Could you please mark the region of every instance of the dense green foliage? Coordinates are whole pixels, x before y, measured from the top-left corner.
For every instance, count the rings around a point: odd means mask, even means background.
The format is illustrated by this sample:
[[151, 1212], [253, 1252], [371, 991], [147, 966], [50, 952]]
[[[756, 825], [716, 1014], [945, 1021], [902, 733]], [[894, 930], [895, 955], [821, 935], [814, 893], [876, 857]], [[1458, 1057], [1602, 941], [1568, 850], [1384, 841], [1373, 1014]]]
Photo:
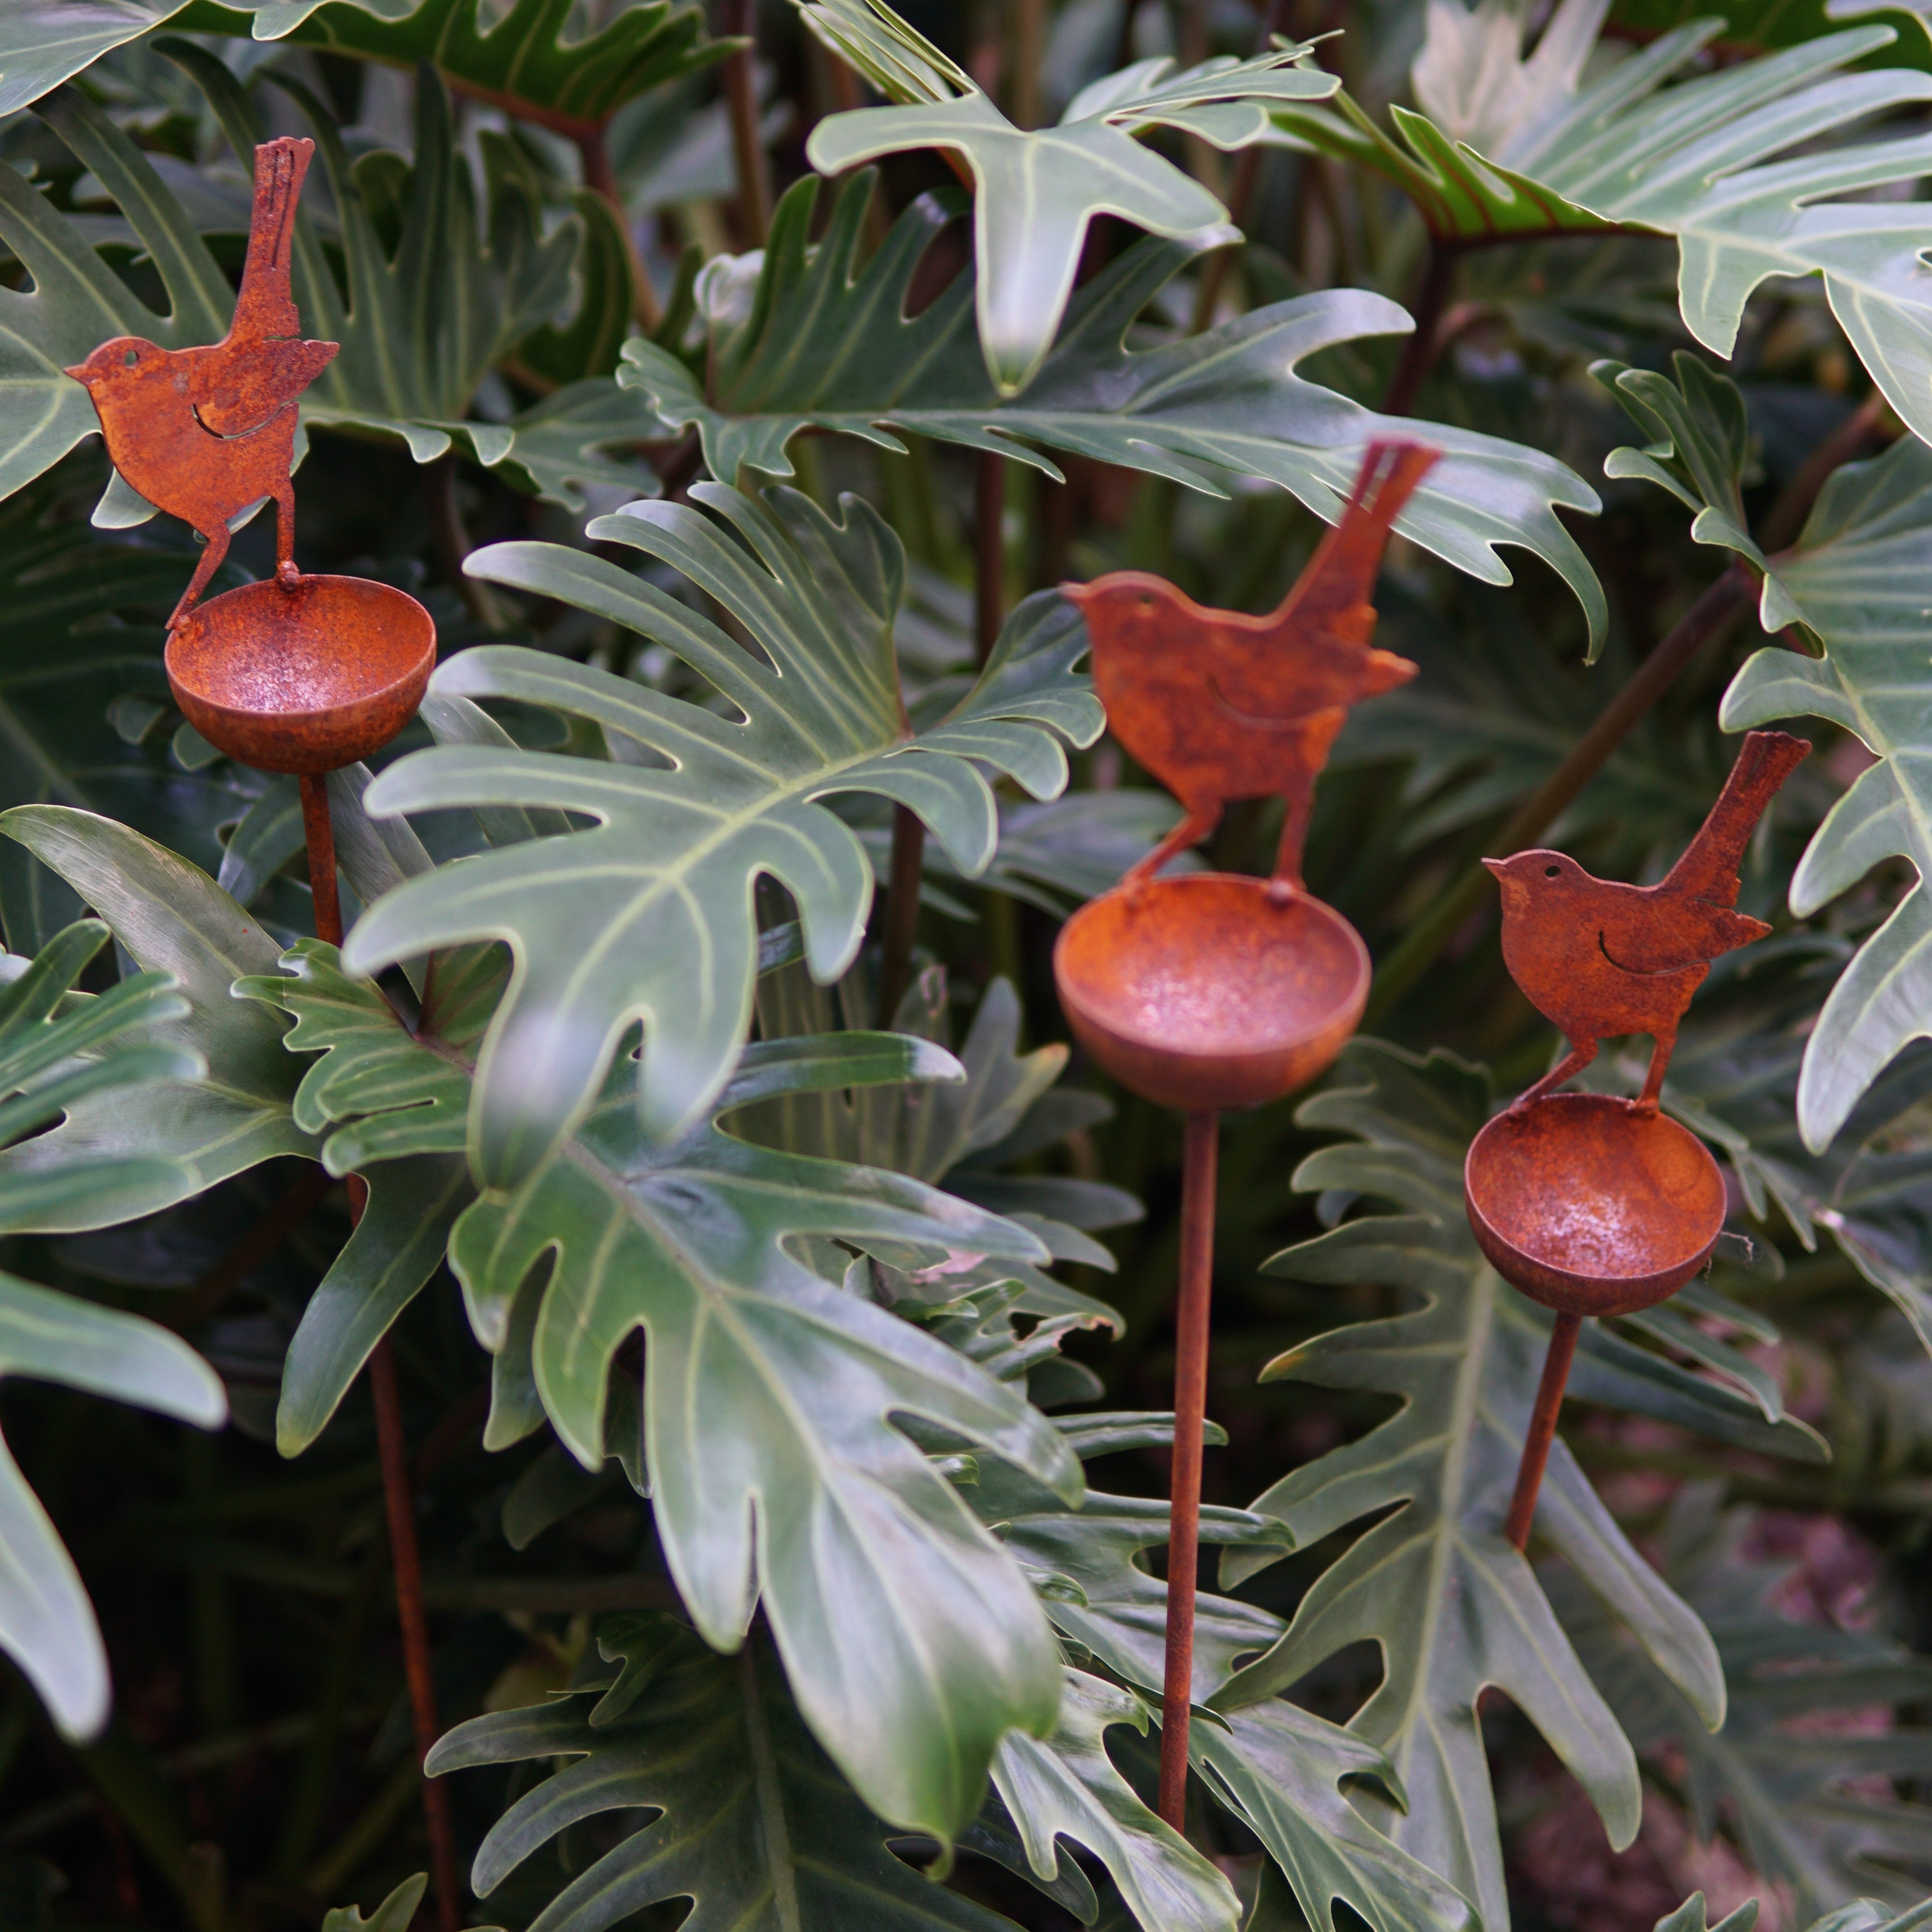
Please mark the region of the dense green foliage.
[[[556, 1931], [1504, 1931], [1916, 1932], [1932, 1911], [1932, 33], [1907, 12], [1812, 4], [1250, 0], [14, 0], [0, 15], [0, 1926], [398, 1932], [431, 1920]], [[1156, 1816], [1178, 1125], [1079, 1064], [1053, 995], [1054, 934], [1174, 823], [1174, 808], [1108, 739], [1064, 579], [1152, 568], [1210, 604], [1264, 610], [1293, 582], [1378, 436], [1438, 449], [1382, 574], [1380, 638], [1421, 673], [1352, 716], [1318, 797], [1306, 872], [1376, 958], [1368, 1029], [1312, 1094], [1225, 1124], [1186, 1830]], [[1816, 744], [1750, 846], [1742, 902], [1775, 936], [1720, 963], [1690, 1013], [1663, 1101], [1726, 1165], [1734, 1211], [1713, 1273], [1645, 1314], [1588, 1324], [1528, 1556], [1500, 1533], [1550, 1322], [1484, 1262], [1462, 1208], [1463, 1150], [1553, 1044], [1503, 971], [1483, 856], [1548, 839], [1609, 877], [1658, 878], [1704, 815], [1744, 728], [1789, 718]], [[118, 332], [180, 348], [222, 335], [243, 253], [254, 143], [284, 133], [318, 145], [291, 252], [304, 332], [342, 345], [301, 404], [298, 560], [411, 589], [438, 626], [431, 694], [393, 747], [328, 780], [348, 932], [317, 939], [296, 785], [226, 759], [175, 710], [160, 656], [193, 543], [112, 472], [70, 364]], [[397, 1591], [420, 1594], [440, 1742], [418, 1762]], [[1265, 871], [1279, 806], [1235, 806], [1202, 856]], [[372, 1384], [394, 1371], [407, 1453], [386, 1498]], [[217, 589], [272, 568], [264, 518], [243, 523]], [[1641, 1077], [1636, 1042], [1590, 1070], [1616, 1091]]]

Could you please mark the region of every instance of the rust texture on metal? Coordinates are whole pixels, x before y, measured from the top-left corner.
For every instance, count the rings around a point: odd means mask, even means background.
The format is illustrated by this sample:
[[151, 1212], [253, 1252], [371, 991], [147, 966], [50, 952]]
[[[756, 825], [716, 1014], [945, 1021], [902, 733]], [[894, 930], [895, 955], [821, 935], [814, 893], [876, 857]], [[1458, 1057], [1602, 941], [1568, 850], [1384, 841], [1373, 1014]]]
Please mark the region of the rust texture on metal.
[[1087, 616], [1096, 688], [1118, 741], [1182, 802], [1184, 820], [1128, 876], [1130, 883], [1150, 878], [1170, 856], [1211, 832], [1230, 800], [1280, 796], [1287, 808], [1275, 866], [1276, 879], [1298, 890], [1314, 785], [1352, 704], [1401, 686], [1417, 674], [1413, 662], [1372, 646], [1374, 582], [1393, 522], [1437, 456], [1418, 444], [1386, 442], [1370, 445], [1343, 514], [1277, 610], [1262, 617], [1202, 608], [1164, 580], [1142, 572], [1118, 572], [1062, 591]]
[[1757, 822], [1784, 779], [1810, 751], [1809, 743], [1783, 732], [1749, 734], [1720, 796], [1688, 848], [1664, 880], [1648, 888], [1596, 879], [1562, 853], [1537, 850], [1482, 862], [1498, 879], [1502, 902], [1502, 951], [1510, 974], [1534, 1006], [1564, 1034], [1570, 1054], [1514, 1103], [1520, 1111], [1563, 1084], [1593, 1060], [1601, 1040], [1640, 1034], [1652, 1036], [1654, 1050], [1637, 1108], [1654, 1113], [1679, 1022], [1715, 958], [1766, 935], [1769, 927], [1736, 910], [1739, 862]]
[[[1700, 1139], [1658, 1112], [1660, 1094], [1682, 1019], [1714, 958], [1766, 935], [1769, 926], [1736, 910], [1744, 850], [1774, 794], [1811, 747], [1784, 732], [1751, 732], [1700, 830], [1664, 880], [1646, 889], [1594, 878], [1563, 854], [1539, 850], [1484, 862], [1501, 885], [1504, 960], [1520, 989], [1568, 1040], [1566, 1058], [1475, 1136], [1465, 1161], [1465, 1206], [1478, 1245], [1504, 1280], [1558, 1314], [1522, 1451], [1504, 1534], [1526, 1549], [1582, 1318], [1635, 1313], [1673, 1294], [1706, 1264], [1724, 1222], [1726, 1191], [1716, 1162]], [[1554, 1091], [1594, 1059], [1602, 1040], [1647, 1034], [1654, 1044], [1645, 1082], [1636, 1099]]]
[[[337, 352], [334, 343], [302, 341], [289, 274], [293, 218], [313, 142], [284, 138], [257, 147], [254, 215], [243, 277], [229, 334], [214, 346], [169, 352], [136, 338], [116, 338], [68, 372], [89, 388], [115, 467], [150, 502], [192, 524], [207, 546], [170, 622], [165, 664], [175, 698], [190, 723], [222, 752], [262, 770], [298, 776], [316, 936], [338, 946], [344, 938], [326, 773], [370, 756], [398, 734], [416, 711], [436, 658], [434, 622], [417, 601], [388, 586], [354, 578], [301, 574], [293, 560], [294, 494], [290, 474], [299, 394]], [[439, 1735], [414, 1504], [393, 1352], [386, 1335], [368, 1360], [405, 1664], [419, 1759]], [[196, 600], [227, 552], [230, 517], [270, 496], [278, 504], [277, 574], [202, 604]], [[462, 1900], [449, 1797], [442, 1785], [425, 1781], [422, 1793], [441, 1932], [459, 1932]], [[348, 1177], [352, 1223], [359, 1222], [368, 1196], [364, 1182]]]
[[1171, 1526], [1167, 1565], [1168, 1614], [1166, 1634], [1158, 1805], [1160, 1816], [1177, 1832], [1185, 1831], [1185, 1800], [1193, 1675], [1193, 1633], [1198, 1558], [1198, 1522], [1205, 1414], [1218, 1149], [1218, 1118], [1212, 1112], [1192, 1112], [1185, 1124], [1180, 1289], [1176, 1318], [1175, 1421], [1170, 1477]]
[[1064, 1012], [1088, 1054], [1126, 1088], [1160, 1104], [1186, 1110], [1249, 1108], [1294, 1091], [1330, 1065], [1360, 1019], [1370, 983], [1370, 960], [1359, 935], [1338, 913], [1304, 893], [1280, 900], [1258, 878], [1196, 872], [1109, 893], [1090, 902], [1061, 928], [1053, 962]]
[[243, 276], [229, 333], [216, 345], [169, 350], [139, 337], [115, 337], [65, 372], [86, 386], [98, 415], [110, 456], [122, 479], [152, 505], [191, 525], [207, 546], [170, 624], [191, 608], [225, 556], [230, 542], [229, 520], [250, 505], [271, 496], [277, 502], [278, 574], [292, 578], [294, 502], [290, 476], [299, 396], [338, 352], [335, 343], [302, 340], [290, 279], [293, 221], [313, 142], [285, 137], [256, 148], [254, 210]]
[[166, 667], [178, 704], [195, 729], [224, 752], [260, 769], [282, 773], [321, 773], [364, 760], [393, 739], [416, 713], [436, 662], [435, 627], [426, 609], [404, 592], [370, 580], [320, 574], [248, 584], [190, 610], [171, 634], [166, 650]]
[[1490, 1121], [1472, 1144], [1466, 1163], [1465, 1191], [1468, 1216], [1479, 1246], [1504, 1278], [1544, 1306], [1580, 1316], [1631, 1314], [1672, 1295], [1706, 1264], [1724, 1224], [1726, 1193], [1716, 1162], [1696, 1136], [1663, 1114], [1643, 1114], [1623, 1098], [1594, 1094], [1558, 1094], [1520, 1113], [1508, 1110]]

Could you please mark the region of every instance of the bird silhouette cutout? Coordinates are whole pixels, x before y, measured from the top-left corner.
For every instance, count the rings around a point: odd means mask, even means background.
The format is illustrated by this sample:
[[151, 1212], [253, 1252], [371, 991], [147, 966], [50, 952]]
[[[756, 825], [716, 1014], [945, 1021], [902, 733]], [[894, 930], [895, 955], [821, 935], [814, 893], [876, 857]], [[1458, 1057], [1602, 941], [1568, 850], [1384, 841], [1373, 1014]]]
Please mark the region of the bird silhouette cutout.
[[1144, 884], [1172, 854], [1210, 834], [1228, 800], [1280, 795], [1286, 806], [1271, 891], [1280, 898], [1302, 889], [1301, 861], [1316, 781], [1352, 704], [1396, 688], [1417, 675], [1414, 663], [1371, 644], [1377, 614], [1370, 598], [1391, 524], [1438, 454], [1412, 442], [1376, 442], [1367, 451], [1344, 513], [1278, 610], [1262, 616], [1202, 608], [1159, 576], [1119, 572], [1061, 591], [1087, 616], [1096, 689], [1120, 743], [1181, 802], [1185, 817], [1123, 880], [1130, 892]]
[[1590, 1064], [1603, 1039], [1648, 1034], [1654, 1043], [1647, 1076], [1634, 1111], [1654, 1114], [1681, 1020], [1716, 957], [1767, 935], [1769, 926], [1736, 910], [1740, 860], [1759, 820], [1786, 778], [1811, 749], [1808, 742], [1780, 731], [1748, 734], [1723, 790], [1701, 828], [1665, 879], [1648, 888], [1597, 879], [1563, 854], [1538, 849], [1483, 862], [1500, 881], [1504, 961], [1516, 982], [1538, 1010], [1560, 1029], [1570, 1046], [1568, 1057], [1520, 1096], [1510, 1111], [1517, 1114]]
[[230, 330], [218, 344], [171, 350], [133, 335], [114, 338], [64, 372], [86, 386], [94, 404], [110, 458], [124, 480], [154, 507], [191, 525], [206, 541], [200, 562], [168, 623], [171, 629], [194, 604], [227, 554], [231, 518], [271, 496], [277, 502], [278, 578], [290, 589], [299, 580], [292, 556], [294, 497], [290, 476], [298, 398], [338, 352], [336, 344], [301, 340], [299, 315], [290, 290], [293, 219], [314, 142], [284, 136], [256, 147], [254, 208], [244, 272]]

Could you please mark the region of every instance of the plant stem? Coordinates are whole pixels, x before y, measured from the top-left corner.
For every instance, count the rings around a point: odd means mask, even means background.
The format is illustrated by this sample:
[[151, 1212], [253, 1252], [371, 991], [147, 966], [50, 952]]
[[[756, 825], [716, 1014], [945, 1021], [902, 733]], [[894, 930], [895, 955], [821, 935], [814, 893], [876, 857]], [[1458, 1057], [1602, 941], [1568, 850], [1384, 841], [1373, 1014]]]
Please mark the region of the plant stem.
[[1569, 1372], [1580, 1331], [1581, 1317], [1565, 1311], [1556, 1316], [1504, 1534], [1519, 1551], [1526, 1551], [1540, 1484], [1552, 1442]]
[[462, 565], [471, 548], [463, 522], [456, 494], [457, 458], [452, 450], [422, 467], [419, 474], [430, 541], [440, 573], [460, 598], [473, 620], [482, 626], [496, 628], [501, 620], [487, 585], [465, 574]]
[[995, 452], [981, 451], [976, 454], [974, 516], [975, 566], [975, 637], [976, 663], [983, 670], [996, 644], [1004, 614], [1005, 566], [1004, 527], [1006, 494], [1006, 458]]
[[[1237, 242], [1214, 251], [1202, 267], [1190, 332], [1198, 334], [1210, 326], [1225, 282], [1243, 244]], [[1244, 231], [1265, 150], [1259, 143], [1253, 143], [1242, 150], [1235, 165], [1226, 202], [1231, 224]], [[1267, 53], [1275, 34], [1285, 30], [1288, 10], [1287, 0], [1267, 0], [1257, 37], [1256, 53]]]
[[1038, 128], [1041, 120], [1040, 74], [1045, 43], [1045, 7], [1042, 0], [1012, 0], [1012, 51], [1010, 66], [1009, 115], [1016, 127], [1028, 130]]
[[[772, 205], [771, 182], [760, 126], [752, 45], [736, 50], [723, 64], [722, 82], [728, 106], [740, 196], [739, 210], [742, 243], [746, 250], [763, 247], [768, 233]], [[723, 32], [752, 42], [756, 39], [756, 0], [728, 0], [724, 10]]]
[[1184, 1832], [1202, 1463], [1217, 1166], [1218, 1114], [1197, 1111], [1186, 1118], [1174, 1408], [1175, 1418], [1170, 1484], [1170, 1521], [1166, 1592], [1167, 1605], [1159, 1800], [1159, 1814], [1177, 1832]]
[[1887, 407], [1882, 392], [1875, 387], [1864, 400], [1816, 446], [1780, 494], [1765, 522], [1761, 542], [1766, 554], [1780, 551], [1796, 541], [1826, 481], [1837, 469], [1858, 454], [1866, 441], [1880, 430]]
[[[1748, 606], [1754, 584], [1741, 560], [1709, 586], [1651, 652], [1552, 776], [1513, 815], [1491, 844], [1492, 856], [1505, 856], [1525, 848], [1552, 824], [1616, 751], [1628, 734], [1707, 644], [1716, 640]], [[1483, 903], [1490, 877], [1480, 865], [1472, 865], [1412, 926], [1377, 971], [1364, 1022], [1372, 1026], [1385, 1016]]]
[[585, 187], [607, 202], [623, 236], [632, 286], [634, 314], [640, 327], [646, 334], [654, 333], [662, 322], [662, 308], [636, 242], [610, 158], [604, 125], [601, 123], [577, 136]]
[[1426, 266], [1412, 308], [1415, 328], [1406, 343], [1398, 365], [1382, 404], [1383, 413], [1406, 416], [1412, 410], [1421, 385], [1432, 367], [1439, 347], [1439, 323], [1454, 282], [1456, 252], [1441, 240], [1432, 239]]
[[912, 950], [916, 932], [925, 835], [923, 823], [907, 806], [896, 803], [886, 902], [881, 934], [881, 961], [878, 986], [874, 1023], [881, 1029], [890, 1029], [899, 1003], [910, 984]]

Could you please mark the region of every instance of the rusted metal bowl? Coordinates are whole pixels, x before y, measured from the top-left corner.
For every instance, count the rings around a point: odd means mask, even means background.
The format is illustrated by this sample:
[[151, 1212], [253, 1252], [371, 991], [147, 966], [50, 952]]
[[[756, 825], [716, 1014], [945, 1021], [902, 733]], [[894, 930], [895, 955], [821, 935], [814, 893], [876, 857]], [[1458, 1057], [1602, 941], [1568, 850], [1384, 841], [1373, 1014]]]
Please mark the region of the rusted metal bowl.
[[404, 592], [368, 579], [305, 574], [289, 589], [272, 578], [247, 585], [190, 610], [170, 636], [164, 662], [178, 706], [201, 735], [225, 753], [262, 771], [319, 774], [364, 759], [398, 735], [417, 710], [436, 661], [435, 628], [426, 609]]
[[1158, 1103], [1188, 1111], [1243, 1108], [1276, 1099], [1300, 1088], [1331, 1064], [1359, 1022], [1370, 988], [1370, 962], [1361, 938], [1338, 913], [1304, 892], [1271, 898], [1268, 880], [1246, 876], [1198, 873], [1159, 879], [1092, 900], [1064, 926], [1054, 950], [1054, 970], [1064, 1010], [1078, 1040], [1099, 1065], [1131, 1090]]
[[1726, 1190], [1716, 1162], [1696, 1136], [1665, 1116], [1637, 1114], [1622, 1098], [1564, 1092], [1538, 1100], [1520, 1117], [1505, 1113], [1490, 1121], [1470, 1145], [1465, 1166], [1465, 1203], [1479, 1246], [1503, 1278], [1541, 1304], [1564, 1312], [1595, 1316], [1634, 1312], [1672, 1295], [1706, 1264], [1723, 1227]]

